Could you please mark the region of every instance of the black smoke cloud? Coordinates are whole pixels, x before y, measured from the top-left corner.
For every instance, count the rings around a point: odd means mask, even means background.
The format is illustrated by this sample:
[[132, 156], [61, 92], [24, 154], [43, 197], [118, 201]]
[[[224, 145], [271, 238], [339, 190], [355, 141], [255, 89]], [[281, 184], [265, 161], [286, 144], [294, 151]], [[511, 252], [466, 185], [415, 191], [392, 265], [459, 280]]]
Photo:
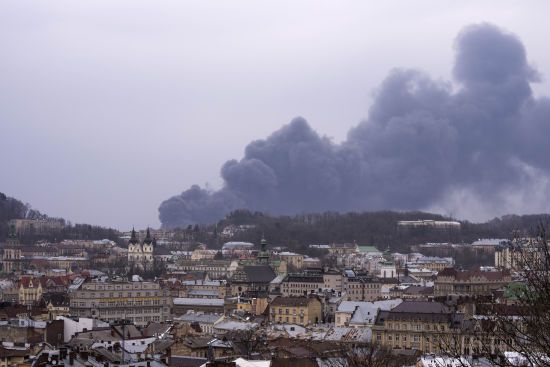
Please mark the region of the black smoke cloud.
[[548, 197], [550, 162], [548, 158], [550, 130], [550, 99], [533, 97], [530, 83], [538, 81], [538, 73], [528, 64], [524, 47], [517, 37], [489, 24], [468, 26], [457, 37], [455, 45], [456, 56], [453, 74], [457, 87], [453, 90], [451, 83], [435, 80], [417, 70], [393, 70], [379, 88], [367, 119], [351, 130], [343, 143], [335, 144], [315, 132], [302, 117], [296, 118], [266, 139], [251, 142], [246, 148], [244, 158], [226, 162], [220, 170], [225, 184], [219, 191], [208, 191], [195, 185], [181, 194], [164, 201], [159, 208], [161, 223], [166, 227], [219, 220], [232, 209], [245, 208], [279, 214], [336, 210], [420, 209], [431, 208], [465, 212], [485, 207], [490, 211], [515, 209], [514, 205], [526, 206], [525, 197], [546, 206]]

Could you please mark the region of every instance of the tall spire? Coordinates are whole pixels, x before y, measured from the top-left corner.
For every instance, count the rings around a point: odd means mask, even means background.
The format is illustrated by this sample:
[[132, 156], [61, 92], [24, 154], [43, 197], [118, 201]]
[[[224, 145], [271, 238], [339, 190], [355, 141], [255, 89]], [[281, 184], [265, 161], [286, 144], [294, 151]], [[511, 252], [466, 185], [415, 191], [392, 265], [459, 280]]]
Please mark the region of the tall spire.
[[137, 236], [134, 227], [133, 228], [131, 234], [131, 239], [130, 237], [129, 243], [133, 244], [137, 244], [138, 242]]
[[147, 227], [146, 234], [144, 241], [145, 244], [151, 244], [152, 242], [150, 231], [149, 227]]

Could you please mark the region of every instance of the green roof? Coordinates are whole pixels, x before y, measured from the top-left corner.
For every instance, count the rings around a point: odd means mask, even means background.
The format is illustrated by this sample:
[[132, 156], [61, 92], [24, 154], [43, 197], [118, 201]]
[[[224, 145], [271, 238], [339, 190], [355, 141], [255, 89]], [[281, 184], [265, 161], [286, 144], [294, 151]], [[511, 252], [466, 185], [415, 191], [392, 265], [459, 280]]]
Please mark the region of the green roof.
[[507, 285], [504, 290], [504, 296], [509, 299], [516, 300], [522, 298], [526, 296], [528, 292], [528, 288], [525, 284], [518, 282], [512, 282]]

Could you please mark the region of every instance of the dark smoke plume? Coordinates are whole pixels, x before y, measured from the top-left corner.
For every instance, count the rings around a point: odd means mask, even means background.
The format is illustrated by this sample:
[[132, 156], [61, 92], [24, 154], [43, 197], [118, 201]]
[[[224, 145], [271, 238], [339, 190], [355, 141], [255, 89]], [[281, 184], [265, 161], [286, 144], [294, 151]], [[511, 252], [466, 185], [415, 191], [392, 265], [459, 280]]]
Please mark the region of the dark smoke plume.
[[317, 134], [303, 118], [296, 118], [264, 140], [253, 141], [246, 147], [244, 159], [227, 161], [220, 170], [225, 183], [221, 190], [211, 192], [196, 186], [163, 202], [159, 209], [161, 223], [166, 227], [217, 221], [233, 209], [244, 208], [278, 214], [288, 214], [304, 212], [393, 209], [410, 210], [436, 208], [451, 214], [481, 215], [502, 212], [543, 210], [548, 203], [550, 163], [548, 158], [550, 130], [550, 99], [534, 97], [529, 83], [538, 81], [538, 74], [527, 62], [525, 48], [517, 37], [488, 24], [466, 27], [455, 40], [456, 57], [453, 74], [458, 87], [454, 91], [450, 83], [435, 80], [416, 70], [395, 70], [384, 80], [377, 93], [368, 118], [350, 131], [346, 141], [338, 145]]

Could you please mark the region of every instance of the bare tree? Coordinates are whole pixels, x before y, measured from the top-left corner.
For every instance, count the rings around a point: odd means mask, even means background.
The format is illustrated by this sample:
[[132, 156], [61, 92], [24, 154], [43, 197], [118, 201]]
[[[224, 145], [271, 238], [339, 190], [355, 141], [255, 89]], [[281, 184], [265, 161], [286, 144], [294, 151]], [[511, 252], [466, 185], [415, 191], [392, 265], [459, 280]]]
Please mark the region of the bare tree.
[[[477, 305], [476, 315], [463, 325], [462, 330], [455, 335], [453, 342], [442, 341], [441, 349], [448, 355], [456, 358], [465, 354], [485, 358], [497, 366], [505, 366], [518, 365], [550, 367], [550, 255], [545, 228], [541, 225], [534, 238], [517, 238], [507, 244], [507, 266], [513, 269], [519, 281], [507, 288], [507, 299], [495, 297], [491, 302]], [[507, 358], [506, 352], [514, 352], [517, 358], [514, 362]]]
[[240, 344], [246, 352], [247, 358], [251, 358], [252, 354], [260, 352], [266, 348], [267, 337], [264, 334], [260, 333], [258, 329], [254, 327], [238, 330], [230, 336], [230, 339]]
[[376, 343], [358, 343], [340, 342], [335, 345], [335, 348], [332, 348], [323, 355], [322, 360], [323, 367], [400, 367], [404, 365], [414, 364], [415, 360], [414, 356], [396, 354], [389, 348]]

